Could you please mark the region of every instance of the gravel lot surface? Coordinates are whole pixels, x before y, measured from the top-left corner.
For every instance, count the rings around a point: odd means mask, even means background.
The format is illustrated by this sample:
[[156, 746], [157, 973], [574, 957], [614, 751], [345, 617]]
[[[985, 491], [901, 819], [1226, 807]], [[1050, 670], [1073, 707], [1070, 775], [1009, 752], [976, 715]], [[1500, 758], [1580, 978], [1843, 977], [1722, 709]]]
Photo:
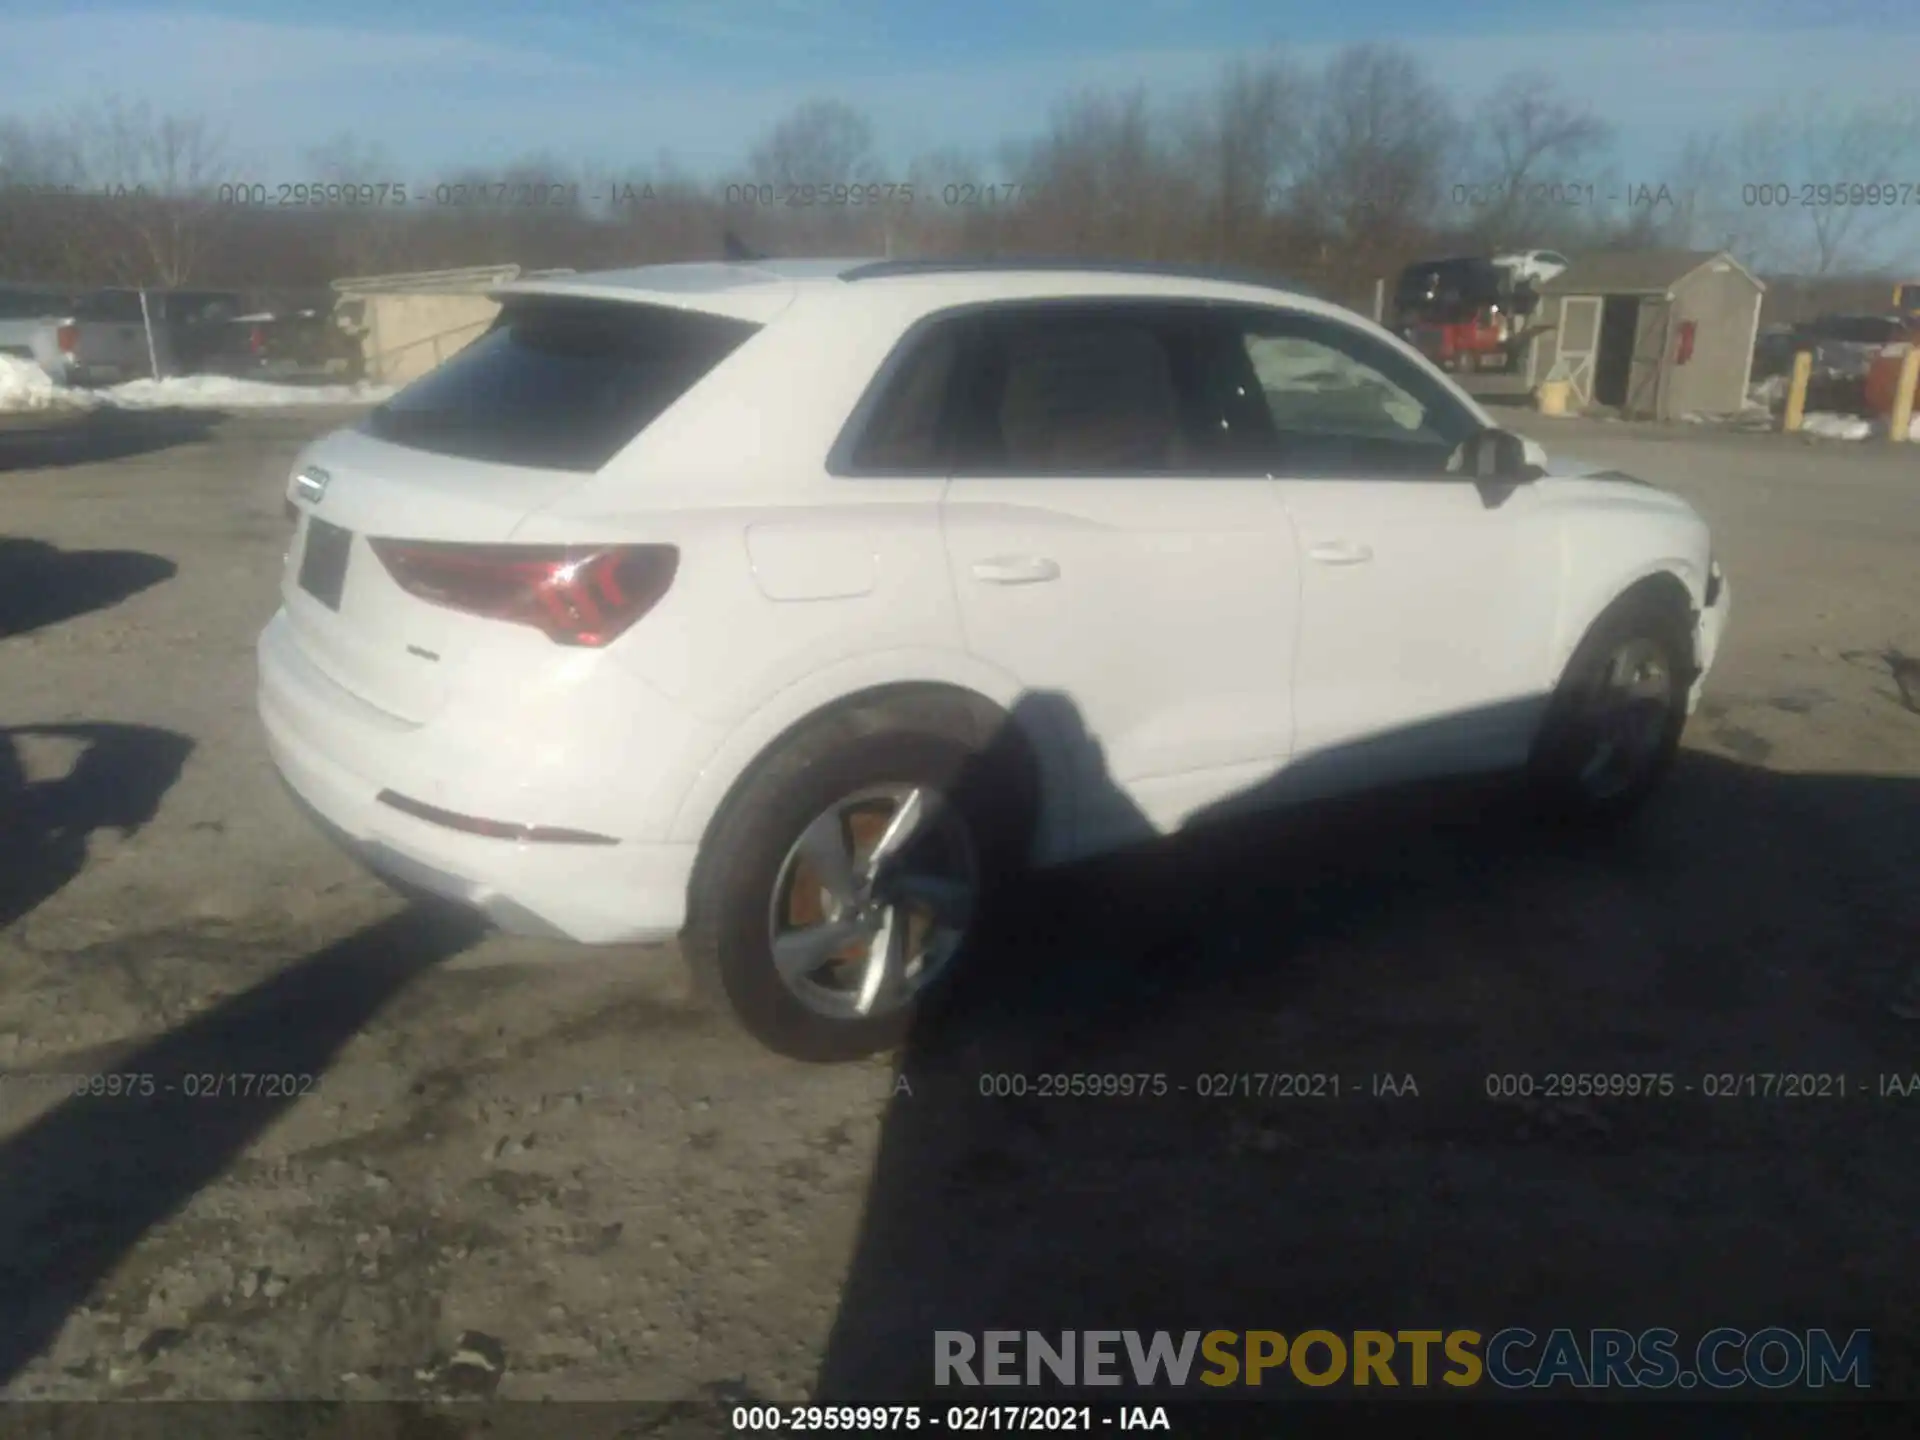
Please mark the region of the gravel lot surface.
[[[1520, 420], [1544, 442], [1678, 489], [1708, 515], [1735, 590], [1732, 630], [1673, 785], [1631, 836], [1578, 849], [1506, 820], [1497, 793], [1438, 791], [1340, 807], [1055, 877], [1035, 889], [992, 965], [969, 978], [952, 1012], [890, 1061], [826, 1070], [773, 1059], [691, 1005], [672, 949], [584, 951], [478, 935], [445, 916], [413, 912], [314, 833], [277, 786], [253, 714], [253, 639], [276, 605], [286, 464], [306, 437], [340, 418], [267, 414], [198, 421], [160, 414], [48, 436], [0, 433], [0, 808], [0, 1394], [12, 1398], [499, 1397], [881, 1399], [925, 1384], [933, 1328], [1623, 1326], [1873, 1328], [1878, 1382], [1913, 1392], [1920, 1333], [1920, 1099], [1880, 1098], [1877, 1077], [1920, 1073], [1920, 1025], [1889, 1008], [1920, 951], [1920, 716], [1902, 702], [1899, 659], [1920, 654], [1920, 448], [1815, 443], [1678, 428]], [[1487, 1074], [1666, 1072], [1697, 1093], [1563, 1105], [1490, 1101]], [[982, 1075], [1164, 1074], [1164, 1099], [983, 1099]], [[1736, 1071], [1846, 1076], [1846, 1099], [1703, 1098], [1702, 1077]], [[1202, 1075], [1337, 1074], [1339, 1100], [1201, 1099]], [[154, 1096], [66, 1098], [60, 1075], [152, 1075]], [[236, 1074], [296, 1077], [283, 1093], [194, 1095]], [[1410, 1077], [1417, 1094], [1375, 1097], [1372, 1076]]]

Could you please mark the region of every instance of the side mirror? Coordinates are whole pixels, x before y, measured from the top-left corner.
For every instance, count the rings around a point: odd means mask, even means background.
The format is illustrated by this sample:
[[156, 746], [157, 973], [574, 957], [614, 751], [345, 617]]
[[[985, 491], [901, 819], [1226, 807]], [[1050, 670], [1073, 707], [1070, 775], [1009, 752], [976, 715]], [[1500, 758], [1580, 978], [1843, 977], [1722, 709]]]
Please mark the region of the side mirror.
[[1541, 472], [1528, 460], [1524, 441], [1516, 434], [1495, 428], [1488, 428], [1462, 442], [1450, 458], [1447, 467], [1448, 473], [1463, 475], [1476, 481], [1504, 484], [1524, 484], [1537, 478]]

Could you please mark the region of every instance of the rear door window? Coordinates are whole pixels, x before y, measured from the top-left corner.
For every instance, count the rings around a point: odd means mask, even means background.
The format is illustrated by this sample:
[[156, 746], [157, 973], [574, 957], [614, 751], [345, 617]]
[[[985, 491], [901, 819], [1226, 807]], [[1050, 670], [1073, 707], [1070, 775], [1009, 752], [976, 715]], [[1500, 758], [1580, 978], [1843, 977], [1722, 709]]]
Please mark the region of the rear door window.
[[598, 470], [758, 329], [752, 322], [658, 306], [547, 297], [510, 298], [487, 333], [371, 413], [362, 427], [373, 436], [410, 448], [485, 461], [587, 473]]
[[78, 298], [74, 307], [74, 317], [76, 321], [121, 324], [143, 324], [143, 314], [139, 292], [130, 290], [108, 290], [86, 294]]
[[957, 475], [1103, 476], [1176, 474], [1190, 463], [1185, 407], [1164, 314], [1149, 306], [1068, 304], [1057, 306], [1011, 306], [982, 318], [973, 336], [956, 457]]

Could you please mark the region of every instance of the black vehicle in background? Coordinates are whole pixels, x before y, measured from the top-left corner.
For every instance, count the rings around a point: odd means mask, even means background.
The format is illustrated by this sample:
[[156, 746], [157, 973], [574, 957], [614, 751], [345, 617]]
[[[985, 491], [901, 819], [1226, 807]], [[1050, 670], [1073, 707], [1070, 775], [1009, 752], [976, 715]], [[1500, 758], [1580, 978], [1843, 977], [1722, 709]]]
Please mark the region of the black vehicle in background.
[[266, 381], [358, 380], [362, 366], [360, 348], [335, 322], [331, 294], [240, 295], [207, 293], [186, 328], [191, 339], [182, 353], [182, 373], [207, 373]]
[[157, 311], [155, 323], [165, 328], [170, 373], [178, 374], [207, 373], [210, 362], [228, 346], [231, 320], [246, 309], [245, 299], [239, 292], [176, 290], [149, 297], [150, 308]]
[[1813, 376], [1822, 380], [1862, 381], [1885, 346], [1902, 343], [1909, 337], [1911, 323], [1898, 315], [1830, 314], [1794, 325], [1773, 325], [1762, 330], [1756, 338], [1751, 378], [1758, 380], [1791, 373], [1795, 354], [1811, 351]]
[[1883, 347], [1907, 339], [1908, 325], [1901, 317], [1889, 315], [1825, 315], [1797, 328], [1798, 348], [1813, 350], [1813, 366], [1817, 373], [1862, 379]]
[[1516, 343], [1538, 301], [1530, 286], [1515, 284], [1509, 271], [1480, 257], [1418, 261], [1402, 270], [1394, 287], [1391, 326], [1425, 355], [1445, 368], [1470, 370], [1510, 364]]

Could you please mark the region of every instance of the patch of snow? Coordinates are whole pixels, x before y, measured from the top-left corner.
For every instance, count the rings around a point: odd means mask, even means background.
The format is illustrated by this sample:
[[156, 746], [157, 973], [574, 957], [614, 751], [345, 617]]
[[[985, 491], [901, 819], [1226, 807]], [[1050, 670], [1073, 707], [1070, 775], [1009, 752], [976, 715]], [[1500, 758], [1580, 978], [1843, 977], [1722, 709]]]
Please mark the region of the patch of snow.
[[68, 410], [88, 408], [95, 402], [89, 394], [57, 385], [45, 371], [32, 361], [8, 355], [0, 355], [0, 413]]
[[1750, 385], [1747, 392], [1748, 400], [1751, 405], [1771, 409], [1783, 405], [1790, 386], [1790, 377], [1783, 375], [1775, 375]]
[[103, 389], [88, 390], [58, 385], [34, 362], [0, 354], [0, 413], [83, 410], [104, 407], [143, 410], [166, 408], [231, 409], [373, 405], [391, 397], [396, 387], [363, 384], [288, 385], [209, 375], [134, 380]]
[[[1891, 417], [1879, 417], [1871, 420], [1857, 416], [1816, 412], [1805, 415], [1803, 422], [1803, 431], [1824, 438], [1848, 440], [1864, 440], [1870, 438], [1887, 439], [1891, 430]], [[1910, 419], [1907, 434], [1908, 442], [1920, 442], [1920, 415]]]
[[213, 408], [228, 409], [377, 404], [392, 396], [396, 387], [361, 384], [345, 385], [285, 385], [210, 375], [133, 380], [98, 392], [104, 403], [131, 409], [170, 408]]
[[1865, 440], [1872, 434], [1874, 427], [1871, 422], [1858, 416], [1842, 415], [1829, 412], [1812, 412], [1803, 417], [1802, 432], [1822, 438], [1845, 440]]

